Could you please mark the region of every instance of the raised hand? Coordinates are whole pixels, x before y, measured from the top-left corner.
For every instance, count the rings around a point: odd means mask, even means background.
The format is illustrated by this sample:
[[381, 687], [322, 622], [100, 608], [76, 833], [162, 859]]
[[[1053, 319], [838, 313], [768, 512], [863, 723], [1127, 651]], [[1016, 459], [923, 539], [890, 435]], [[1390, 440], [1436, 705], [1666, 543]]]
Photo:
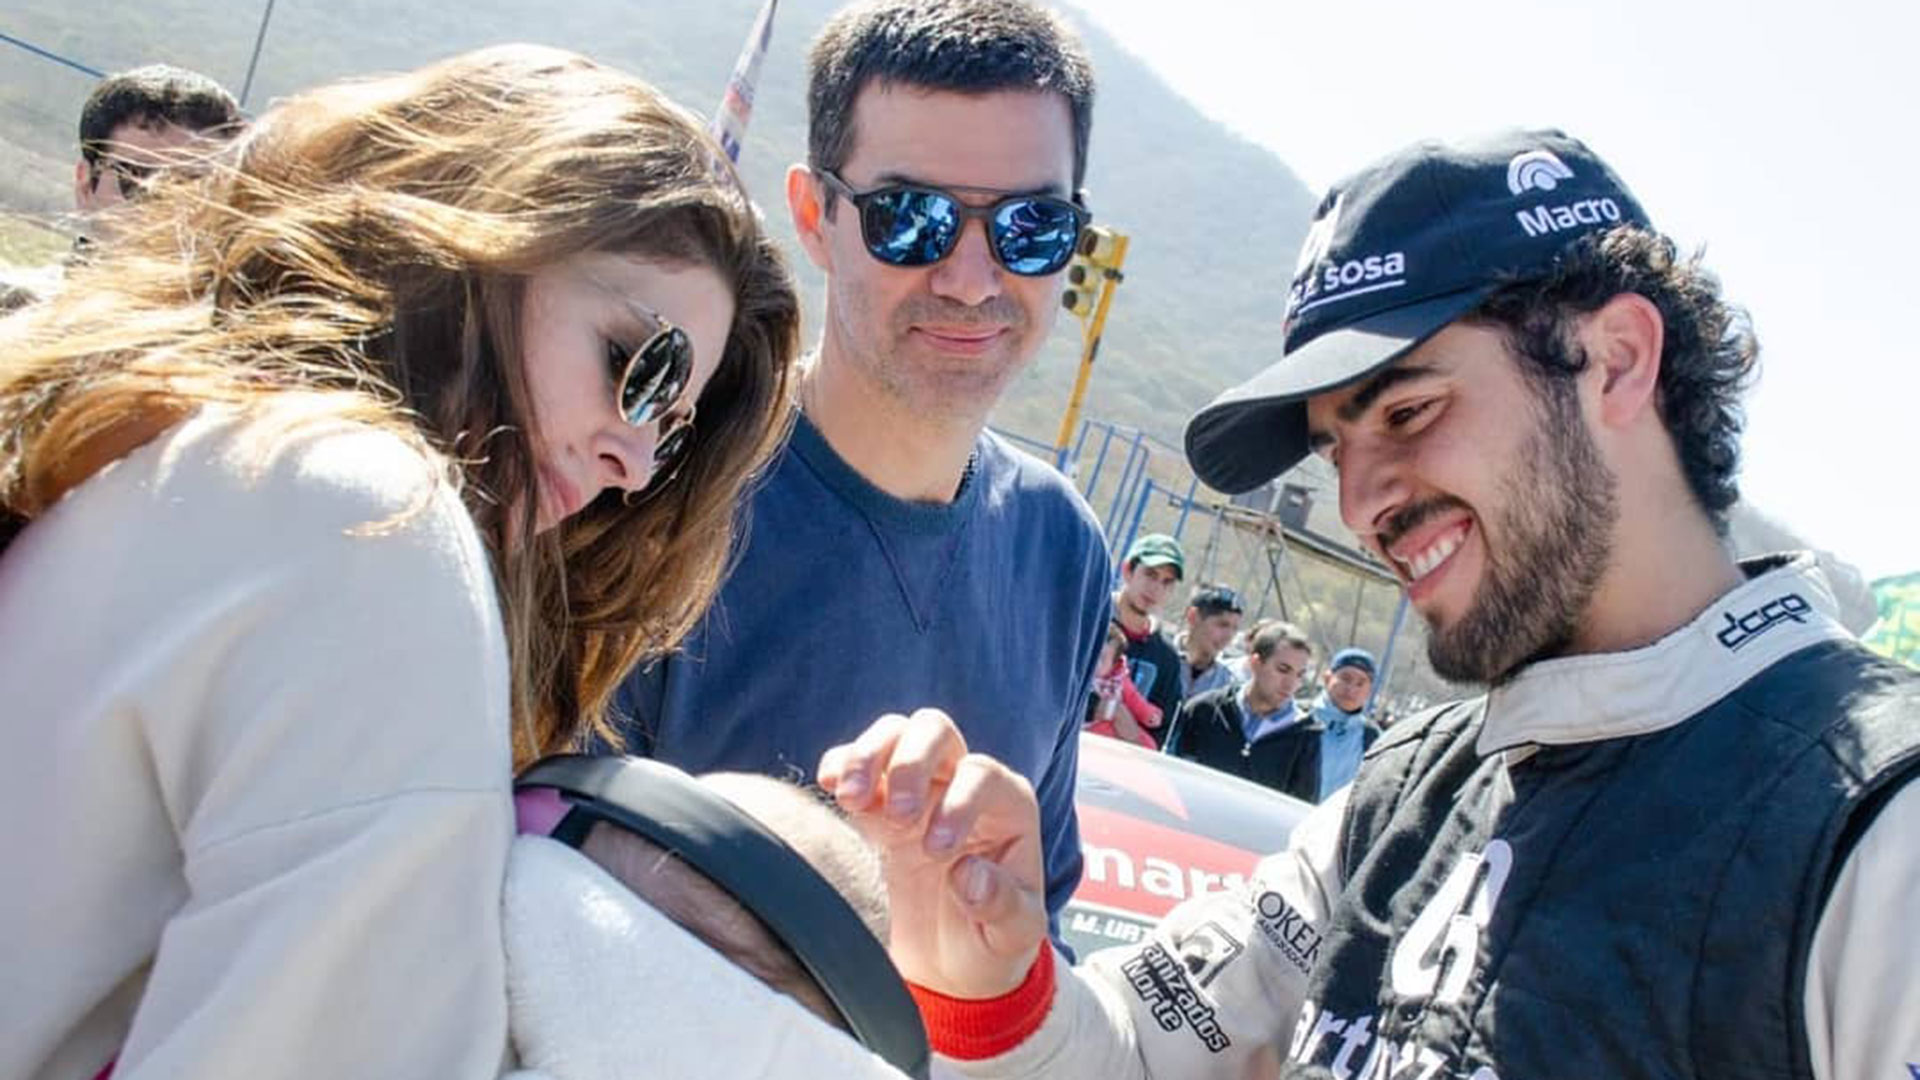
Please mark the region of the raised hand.
[[830, 748], [821, 758], [818, 780], [882, 854], [886, 867], [892, 929], [889, 951], [905, 978], [951, 997], [981, 999], [1001, 996], [1019, 986], [1047, 933], [1038, 807], [1030, 783], [996, 760], [967, 751], [965, 740], [951, 719], [939, 710], [922, 709], [909, 716], [885, 715], [851, 743]]

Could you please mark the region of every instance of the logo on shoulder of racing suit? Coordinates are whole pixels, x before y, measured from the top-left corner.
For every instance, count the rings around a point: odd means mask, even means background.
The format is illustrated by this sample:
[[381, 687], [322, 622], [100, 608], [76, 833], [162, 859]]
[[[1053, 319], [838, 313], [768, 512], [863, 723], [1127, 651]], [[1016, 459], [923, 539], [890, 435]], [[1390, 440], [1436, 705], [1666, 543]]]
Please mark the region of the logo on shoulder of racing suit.
[[1788, 593], [1737, 617], [1731, 612], [1722, 613], [1724, 625], [1715, 636], [1721, 645], [1731, 651], [1736, 651], [1787, 620], [1802, 625], [1815, 609], [1798, 593]]
[[1208, 921], [1180, 935], [1176, 941], [1176, 949], [1187, 972], [1200, 987], [1208, 986], [1234, 957], [1238, 956], [1244, 949], [1243, 945], [1216, 922]]
[[1321, 941], [1320, 931], [1277, 891], [1265, 891], [1256, 898], [1257, 925], [1263, 936], [1303, 974], [1310, 971], [1317, 956]]
[[1183, 966], [1157, 941], [1123, 963], [1120, 970], [1160, 1028], [1170, 1033], [1186, 1025], [1210, 1052], [1219, 1053], [1231, 1046], [1231, 1040], [1216, 1019], [1214, 1010], [1193, 987]]

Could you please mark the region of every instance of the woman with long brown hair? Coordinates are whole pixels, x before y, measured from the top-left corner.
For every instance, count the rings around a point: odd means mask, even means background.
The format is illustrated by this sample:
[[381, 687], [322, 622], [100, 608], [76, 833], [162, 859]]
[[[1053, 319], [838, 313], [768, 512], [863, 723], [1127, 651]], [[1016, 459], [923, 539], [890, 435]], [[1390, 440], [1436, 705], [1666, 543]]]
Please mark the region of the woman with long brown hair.
[[109, 250], [71, 274], [61, 294], [0, 324], [0, 860], [12, 882], [0, 897], [0, 1076], [185, 1075], [488, 1076], [500, 1064], [507, 1015], [497, 913], [514, 766], [578, 743], [599, 722], [616, 680], [644, 656], [670, 647], [706, 605], [725, 564], [741, 489], [781, 435], [799, 320], [789, 276], [743, 194], [696, 121], [641, 82], [569, 54], [518, 46], [472, 53], [408, 75], [332, 86], [291, 99], [218, 160], [159, 182]]

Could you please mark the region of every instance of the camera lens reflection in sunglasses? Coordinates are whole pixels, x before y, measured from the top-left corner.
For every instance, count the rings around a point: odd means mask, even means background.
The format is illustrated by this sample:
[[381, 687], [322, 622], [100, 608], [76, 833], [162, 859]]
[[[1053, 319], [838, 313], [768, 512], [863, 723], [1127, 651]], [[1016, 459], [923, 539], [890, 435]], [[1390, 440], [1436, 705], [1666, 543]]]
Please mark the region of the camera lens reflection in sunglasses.
[[630, 354], [617, 344], [609, 345], [609, 358], [617, 372], [617, 406], [624, 421], [638, 428], [658, 420], [663, 424], [654, 445], [651, 479], [643, 490], [652, 494], [673, 478], [692, 443], [694, 410], [691, 404], [677, 415], [663, 418], [663, 414], [684, 398], [693, 369], [693, 347], [687, 333], [648, 310], [648, 317], [661, 328]]
[[629, 424], [642, 426], [652, 421], [663, 410], [679, 400], [685, 391], [692, 372], [692, 345], [684, 331], [661, 321], [662, 328], [630, 355], [621, 354], [616, 358], [625, 365], [618, 393], [620, 413]]
[[967, 221], [984, 218], [995, 257], [1009, 272], [1024, 276], [1043, 276], [1059, 271], [1071, 257], [1080, 232], [1091, 215], [1069, 200], [1043, 195], [1008, 195], [987, 206], [970, 206], [945, 190], [912, 185], [891, 185], [859, 193], [830, 170], [820, 174], [829, 186], [852, 202], [859, 212], [863, 240], [873, 257], [892, 266], [915, 267], [934, 265], [951, 254]]

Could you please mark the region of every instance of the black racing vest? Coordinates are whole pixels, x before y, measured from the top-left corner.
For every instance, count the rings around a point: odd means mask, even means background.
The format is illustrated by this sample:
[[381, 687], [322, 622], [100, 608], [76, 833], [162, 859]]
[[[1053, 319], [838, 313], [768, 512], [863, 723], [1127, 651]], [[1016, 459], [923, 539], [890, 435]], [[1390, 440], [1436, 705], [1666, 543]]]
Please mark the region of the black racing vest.
[[1291, 1048], [1287, 1077], [1391, 1080], [1699, 1077], [1812, 1078], [1803, 1019], [1805, 970], [1812, 937], [1840, 863], [1875, 811], [1920, 766], [1920, 677], [1848, 642], [1819, 644], [1791, 654], [1699, 713], [1662, 731], [1578, 745], [1540, 747], [1512, 768], [1475, 752], [1485, 698], [1445, 708], [1383, 736], [1355, 780], [1342, 840], [1347, 889], [1324, 938]]

